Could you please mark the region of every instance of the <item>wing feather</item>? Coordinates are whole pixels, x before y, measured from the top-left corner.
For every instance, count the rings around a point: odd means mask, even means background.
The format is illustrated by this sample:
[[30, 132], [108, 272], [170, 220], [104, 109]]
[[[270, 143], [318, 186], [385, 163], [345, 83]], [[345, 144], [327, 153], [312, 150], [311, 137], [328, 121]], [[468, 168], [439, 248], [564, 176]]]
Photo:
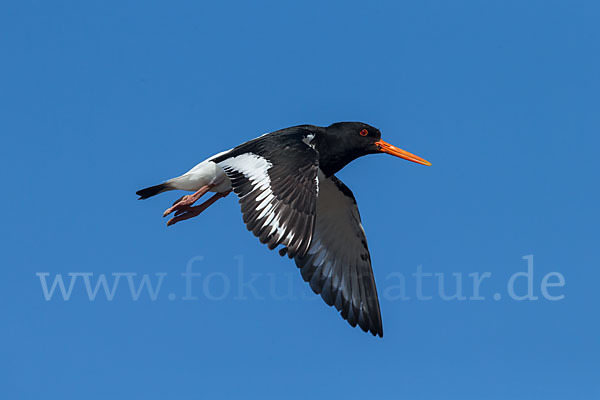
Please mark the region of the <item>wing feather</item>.
[[328, 305], [334, 306], [349, 323], [375, 335], [383, 336], [383, 331], [380, 310], [367, 242], [354, 196], [350, 190], [335, 176], [329, 178], [319, 175], [319, 194], [317, 202], [315, 229], [311, 246], [305, 256], [296, 256], [295, 260], [304, 280], [308, 282], [315, 293], [319, 294]]
[[249, 230], [271, 249], [283, 244], [290, 258], [305, 255], [311, 243], [315, 220], [318, 185], [318, 153], [303, 140], [311, 133], [302, 127], [294, 127], [268, 134], [246, 143], [212, 160], [223, 169], [230, 179], [234, 192], [239, 196], [244, 222]]

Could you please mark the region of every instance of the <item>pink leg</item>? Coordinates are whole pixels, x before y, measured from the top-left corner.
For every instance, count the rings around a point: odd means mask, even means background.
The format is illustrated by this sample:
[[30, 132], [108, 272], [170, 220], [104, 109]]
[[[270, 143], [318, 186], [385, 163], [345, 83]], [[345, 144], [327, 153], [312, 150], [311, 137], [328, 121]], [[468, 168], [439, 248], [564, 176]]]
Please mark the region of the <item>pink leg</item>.
[[227, 196], [231, 192], [226, 192], [224, 193], [217, 193], [208, 200], [201, 205], [192, 207], [188, 206], [182, 209], [178, 210], [174, 217], [167, 222], [167, 227], [175, 224], [178, 222], [192, 218], [197, 216], [204, 211], [218, 200]]
[[198, 191], [191, 195], [184, 196], [174, 203], [172, 207], [169, 208], [164, 212], [163, 217], [165, 217], [170, 214], [176, 211], [188, 208], [204, 195], [211, 189], [215, 186], [213, 185], [202, 186]]

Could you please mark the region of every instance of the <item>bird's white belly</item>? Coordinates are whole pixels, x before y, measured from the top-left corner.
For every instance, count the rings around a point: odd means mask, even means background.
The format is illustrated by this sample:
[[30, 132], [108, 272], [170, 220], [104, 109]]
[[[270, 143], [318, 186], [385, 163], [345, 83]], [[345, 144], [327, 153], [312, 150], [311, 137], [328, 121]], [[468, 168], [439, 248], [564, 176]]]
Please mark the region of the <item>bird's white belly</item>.
[[181, 176], [171, 180], [171, 184], [175, 189], [191, 191], [196, 191], [205, 186], [210, 186], [215, 185], [209, 190], [212, 192], [222, 193], [230, 191], [232, 188], [230, 180], [224, 171], [224, 170], [211, 160], [213, 157], [200, 163]]

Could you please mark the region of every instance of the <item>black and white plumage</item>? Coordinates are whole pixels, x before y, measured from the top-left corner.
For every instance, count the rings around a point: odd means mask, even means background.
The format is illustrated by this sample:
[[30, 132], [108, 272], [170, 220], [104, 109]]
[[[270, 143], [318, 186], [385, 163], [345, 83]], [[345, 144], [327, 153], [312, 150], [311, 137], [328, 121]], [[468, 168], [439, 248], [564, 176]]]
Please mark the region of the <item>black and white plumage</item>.
[[310, 245], [314, 227], [318, 190], [318, 153], [302, 140], [311, 132], [301, 128], [292, 128], [263, 136], [239, 146], [231, 151], [212, 160], [223, 169], [231, 181], [233, 189], [240, 199], [243, 217], [249, 230], [271, 249], [281, 244], [287, 247], [290, 257], [305, 254]]
[[327, 304], [335, 307], [352, 326], [359, 325], [362, 329], [379, 335], [383, 334], [378, 298], [365, 234], [355, 199], [351, 191], [335, 176], [328, 178], [321, 176], [320, 183], [320, 191], [317, 203], [316, 222], [311, 246], [305, 256], [295, 256], [296, 265], [300, 268], [303, 279], [308, 282], [315, 293], [320, 294]]
[[[369, 250], [354, 195], [334, 174], [354, 159], [367, 154], [386, 153], [426, 165], [431, 165], [421, 158], [392, 146], [381, 140], [380, 131], [362, 122], [336, 123], [328, 127], [305, 125], [288, 128], [267, 134], [212, 157], [196, 166], [185, 174], [155, 186], [136, 192], [143, 199], [165, 191], [178, 189], [197, 192], [181, 199], [166, 211], [165, 216], [175, 211], [175, 217], [169, 221], [169, 225], [198, 215], [215, 201], [233, 191], [239, 198], [244, 221], [250, 231], [272, 250], [281, 245], [280, 253], [294, 259], [303, 277], [328, 305], [334, 306], [349, 323], [375, 335], [383, 336], [381, 316]], [[209, 190], [217, 194], [200, 206], [191, 205]]]

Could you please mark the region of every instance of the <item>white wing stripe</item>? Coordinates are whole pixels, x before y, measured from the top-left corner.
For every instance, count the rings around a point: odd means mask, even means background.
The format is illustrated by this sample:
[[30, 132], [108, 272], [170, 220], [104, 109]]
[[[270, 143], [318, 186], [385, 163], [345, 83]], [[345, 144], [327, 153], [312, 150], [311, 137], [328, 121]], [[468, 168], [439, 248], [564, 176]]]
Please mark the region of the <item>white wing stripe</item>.
[[233, 169], [241, 173], [252, 182], [255, 187], [269, 187], [270, 183], [270, 178], [267, 171], [272, 167], [272, 163], [260, 156], [252, 153], [246, 153], [238, 156], [229, 158], [219, 163], [220, 166]]
[[262, 192], [255, 200], [260, 203], [255, 209], [258, 211], [263, 210], [258, 218], [259, 220], [268, 215], [268, 219], [264, 222], [263, 227], [270, 226], [271, 228], [270, 234], [276, 233], [278, 242], [286, 231], [285, 226], [281, 226], [279, 216], [275, 215], [274, 208], [274, 201], [275, 197], [271, 190], [271, 181], [268, 172], [273, 165], [270, 161], [254, 153], [246, 153], [224, 160], [218, 164], [225, 169], [232, 169], [244, 175], [252, 184], [253, 190], [246, 195], [247, 196], [256, 191]]

